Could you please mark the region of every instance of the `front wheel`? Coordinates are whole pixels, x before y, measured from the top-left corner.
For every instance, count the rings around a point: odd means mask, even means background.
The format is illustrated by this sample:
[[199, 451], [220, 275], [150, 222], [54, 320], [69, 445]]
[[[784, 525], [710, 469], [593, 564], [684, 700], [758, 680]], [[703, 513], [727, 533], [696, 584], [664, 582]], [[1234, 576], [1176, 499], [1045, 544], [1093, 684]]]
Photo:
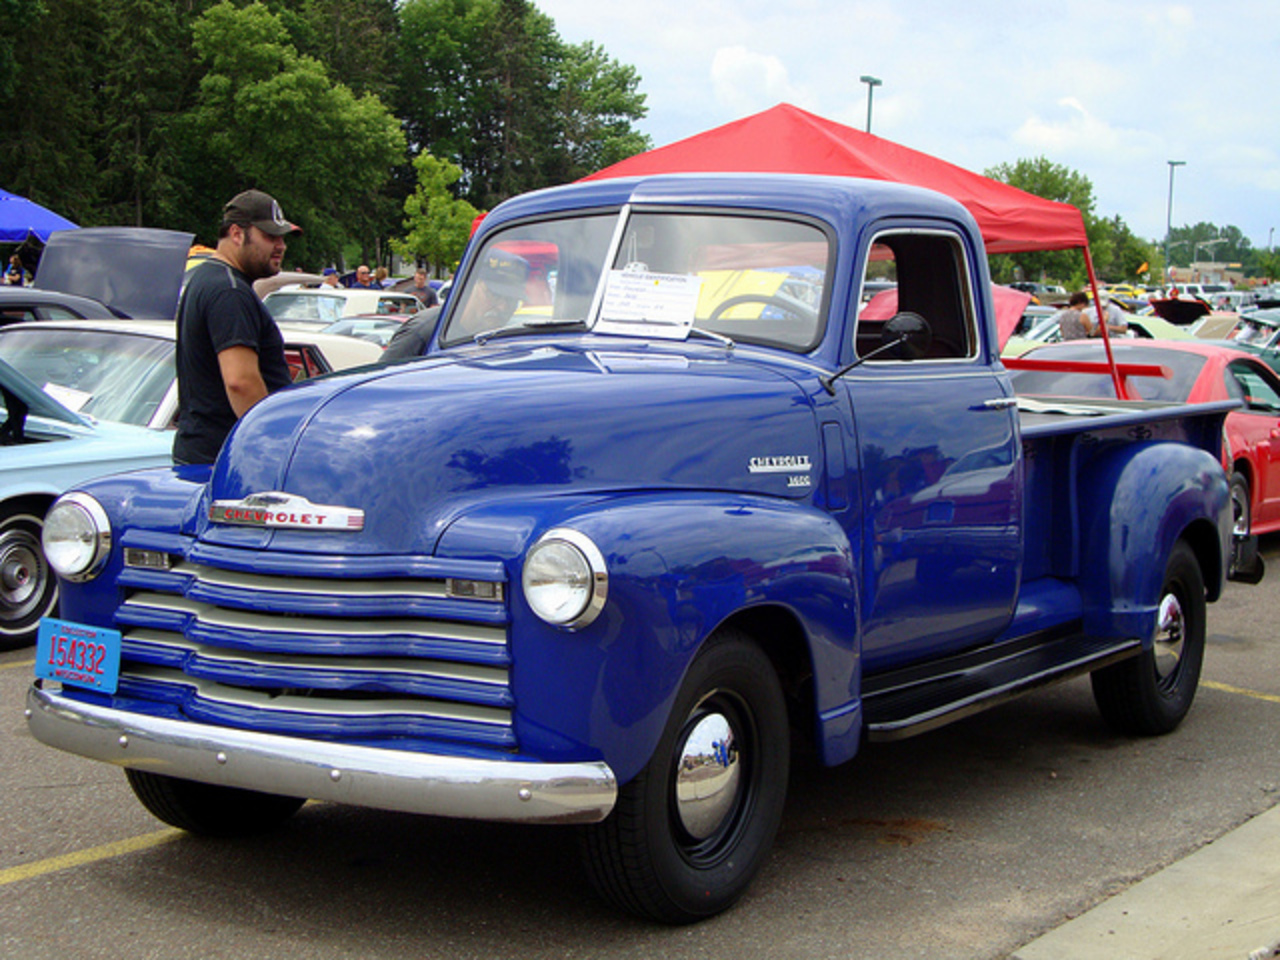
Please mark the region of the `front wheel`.
[[1094, 696], [1103, 717], [1117, 731], [1133, 735], [1156, 735], [1170, 732], [1178, 726], [1191, 707], [1198, 684], [1205, 649], [1206, 601], [1202, 572], [1191, 548], [1181, 540], [1174, 548], [1168, 561], [1161, 591], [1153, 646], [1139, 655], [1093, 672], [1091, 678]]
[[617, 806], [605, 821], [584, 829], [583, 854], [588, 875], [601, 895], [624, 910], [665, 923], [690, 923], [726, 910], [741, 897], [764, 862], [782, 816], [789, 769], [789, 739], [786, 706], [778, 678], [768, 657], [743, 634], [725, 630], [711, 639], [692, 663], [655, 752], [644, 769], [619, 791]]
[[36, 640], [40, 618], [55, 614], [58, 600], [57, 583], [44, 555], [41, 542], [43, 514], [24, 507], [0, 507], [0, 650], [13, 649], [33, 644]]
[[240, 837], [266, 832], [288, 819], [304, 804], [305, 800], [230, 787], [208, 784], [132, 769], [125, 769], [127, 779], [137, 798], [150, 813], [167, 824], [198, 835], [217, 837]]
[[1237, 536], [1249, 536], [1251, 528], [1251, 494], [1249, 482], [1245, 476], [1238, 472], [1234, 472], [1231, 477], [1230, 488], [1230, 499], [1232, 510], [1233, 534]]

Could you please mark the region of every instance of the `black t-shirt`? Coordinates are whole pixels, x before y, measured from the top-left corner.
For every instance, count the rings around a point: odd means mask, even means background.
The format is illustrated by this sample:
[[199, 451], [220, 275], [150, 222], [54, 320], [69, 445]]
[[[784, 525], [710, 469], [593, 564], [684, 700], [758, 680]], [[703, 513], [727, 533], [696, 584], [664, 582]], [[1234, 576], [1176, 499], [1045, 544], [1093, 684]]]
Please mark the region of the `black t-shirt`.
[[176, 356], [179, 398], [179, 422], [173, 450], [174, 460], [183, 463], [213, 463], [237, 418], [229, 402], [218, 362], [218, 353], [234, 346], [246, 346], [258, 353], [258, 365], [268, 392], [275, 392], [291, 382], [280, 329], [257, 296], [245, 274], [220, 261], [210, 260], [196, 268], [188, 283], [179, 307]]
[[423, 355], [434, 333], [442, 310], [438, 305], [422, 310], [406, 321], [396, 330], [379, 360], [380, 363], [387, 363]]

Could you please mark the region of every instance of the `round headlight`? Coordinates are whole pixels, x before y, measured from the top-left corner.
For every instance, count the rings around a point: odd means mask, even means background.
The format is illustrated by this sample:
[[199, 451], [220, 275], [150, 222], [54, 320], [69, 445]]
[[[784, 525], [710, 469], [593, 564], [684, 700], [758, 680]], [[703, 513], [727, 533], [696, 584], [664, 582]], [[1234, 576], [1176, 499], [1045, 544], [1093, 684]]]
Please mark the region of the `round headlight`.
[[90, 580], [101, 571], [110, 553], [111, 535], [109, 520], [100, 504], [88, 494], [76, 492], [62, 496], [46, 514], [42, 534], [43, 550], [50, 565], [60, 577], [74, 581]]
[[551, 624], [577, 629], [590, 624], [604, 607], [608, 580], [603, 555], [589, 538], [575, 530], [557, 527], [543, 535], [528, 552], [523, 568], [522, 585], [527, 602], [538, 617]]

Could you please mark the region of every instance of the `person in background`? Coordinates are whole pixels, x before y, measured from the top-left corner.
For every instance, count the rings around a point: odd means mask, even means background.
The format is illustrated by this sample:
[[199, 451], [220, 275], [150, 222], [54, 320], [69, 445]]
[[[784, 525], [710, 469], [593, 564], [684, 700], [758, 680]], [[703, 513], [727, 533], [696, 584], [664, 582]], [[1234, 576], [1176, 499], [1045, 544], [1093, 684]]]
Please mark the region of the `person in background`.
[[1088, 303], [1088, 296], [1082, 292], [1074, 292], [1070, 297], [1066, 306], [1057, 312], [1052, 319], [1057, 322], [1062, 340], [1072, 340], [1089, 338], [1093, 325], [1083, 317], [1084, 309]]
[[[1122, 336], [1128, 333], [1128, 324], [1123, 311], [1105, 296], [1102, 296], [1101, 301], [1105, 314], [1108, 334], [1114, 336]], [[1093, 307], [1087, 307], [1082, 315], [1090, 329], [1089, 337], [1101, 337], [1101, 332], [1098, 328], [1098, 311]]]
[[4, 282], [8, 285], [23, 286], [25, 282], [25, 272], [18, 255], [15, 254], [11, 256], [8, 267], [5, 273]]
[[278, 203], [264, 192], [248, 189], [225, 204], [214, 255], [195, 268], [179, 302], [175, 359], [178, 380], [179, 414], [173, 449], [174, 464], [214, 463], [226, 437], [238, 419], [265, 396], [292, 383], [281, 332], [252, 287], [255, 280], [273, 276], [280, 272], [286, 246], [285, 237], [301, 229], [285, 219]]
[[361, 264], [357, 268], [354, 282], [352, 285], [352, 289], [375, 289], [371, 280], [371, 275], [370, 268], [366, 265]]
[[[457, 326], [452, 331], [454, 335], [471, 336], [494, 331], [508, 323], [524, 298], [529, 269], [529, 262], [516, 255], [493, 250], [476, 269], [476, 283], [467, 291], [467, 300], [451, 322]], [[389, 363], [421, 356], [435, 334], [442, 310], [442, 306], [434, 306], [421, 311], [403, 323], [390, 340], [379, 362]]]
[[424, 308], [435, 306], [440, 302], [437, 293], [428, 283], [426, 270], [422, 268], [415, 269], [413, 285], [407, 290], [419, 300]]
[[322, 274], [323, 278], [322, 282], [322, 286], [337, 288], [341, 286], [336, 268], [330, 266], [323, 269]]
[[384, 289], [391, 285], [388, 270], [381, 266], [375, 269], [373, 285], [375, 289]]

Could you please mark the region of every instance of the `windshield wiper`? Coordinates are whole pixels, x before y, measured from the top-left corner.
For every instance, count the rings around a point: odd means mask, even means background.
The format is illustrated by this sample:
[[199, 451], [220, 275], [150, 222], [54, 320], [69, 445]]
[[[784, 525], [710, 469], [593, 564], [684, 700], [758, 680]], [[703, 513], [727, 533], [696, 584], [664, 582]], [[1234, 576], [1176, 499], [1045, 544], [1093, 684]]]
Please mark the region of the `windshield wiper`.
[[723, 344], [728, 352], [733, 352], [736, 345], [734, 340], [727, 336], [722, 334], [694, 326], [690, 328], [689, 332], [690, 336], [696, 334], [717, 342]]
[[589, 329], [584, 320], [528, 320], [516, 326], [506, 326], [476, 334], [473, 339], [476, 344], [483, 345], [492, 339], [532, 332], [547, 332], [551, 333], [577, 331], [585, 331]]

